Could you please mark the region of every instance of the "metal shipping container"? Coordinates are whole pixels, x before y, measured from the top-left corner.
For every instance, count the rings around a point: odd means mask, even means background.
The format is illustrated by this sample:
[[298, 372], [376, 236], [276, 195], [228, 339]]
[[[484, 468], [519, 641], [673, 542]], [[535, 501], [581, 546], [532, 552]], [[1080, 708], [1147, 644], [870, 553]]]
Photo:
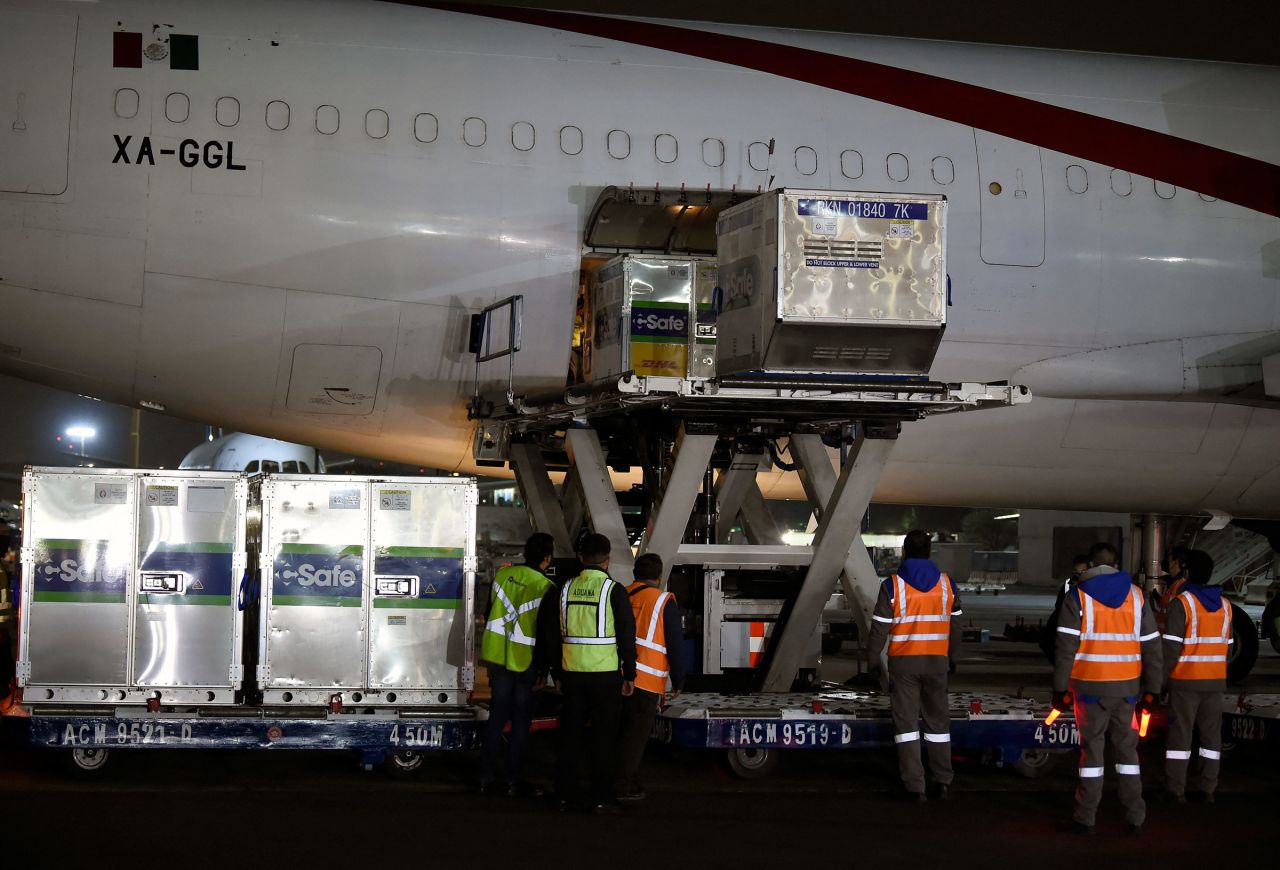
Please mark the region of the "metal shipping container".
[[714, 261], [684, 256], [644, 256], [627, 254], [613, 258], [594, 273], [590, 289], [591, 326], [589, 330], [586, 381], [613, 380], [630, 371], [644, 377], [705, 378], [714, 376], [715, 317], [712, 304], [716, 278]]
[[751, 372], [784, 372], [818, 374], [927, 375], [940, 342], [946, 314], [945, 224], [946, 198], [941, 196], [787, 189], [765, 194], [721, 212], [717, 226], [717, 257], [724, 304], [718, 316], [717, 371], [720, 376]]
[[240, 473], [33, 467], [24, 473], [23, 617], [20, 636], [19, 673], [25, 701], [35, 704], [53, 702], [140, 704], [156, 699], [163, 703], [232, 704], [242, 684], [242, 615], [237, 597], [246, 566], [245, 545], [246, 482]]
[[478, 497], [474, 480], [455, 478], [375, 478], [326, 475], [271, 475], [261, 483], [262, 535], [258, 683], [268, 704], [352, 703], [395, 706], [460, 704], [474, 684], [473, 597], [476, 557], [475, 521]]

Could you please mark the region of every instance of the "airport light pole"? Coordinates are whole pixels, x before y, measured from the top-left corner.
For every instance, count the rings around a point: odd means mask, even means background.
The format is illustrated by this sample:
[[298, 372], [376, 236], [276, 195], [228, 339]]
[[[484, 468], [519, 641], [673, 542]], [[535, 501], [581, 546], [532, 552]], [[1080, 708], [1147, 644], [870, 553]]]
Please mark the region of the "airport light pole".
[[86, 442], [96, 436], [96, 429], [92, 427], [83, 425], [69, 427], [66, 431], [66, 435], [78, 440], [80, 444], [80, 455], [82, 459], [86, 457]]

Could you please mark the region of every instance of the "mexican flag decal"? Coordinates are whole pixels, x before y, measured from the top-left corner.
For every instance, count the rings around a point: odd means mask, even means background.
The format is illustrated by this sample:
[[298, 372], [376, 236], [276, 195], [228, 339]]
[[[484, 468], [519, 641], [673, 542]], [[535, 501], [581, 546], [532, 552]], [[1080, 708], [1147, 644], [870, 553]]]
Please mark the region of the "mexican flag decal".
[[198, 35], [170, 34], [166, 37], [153, 40], [144, 47], [142, 32], [113, 32], [113, 68], [142, 68], [144, 59], [149, 62], [161, 62], [167, 60], [170, 70], [199, 70], [199, 50]]

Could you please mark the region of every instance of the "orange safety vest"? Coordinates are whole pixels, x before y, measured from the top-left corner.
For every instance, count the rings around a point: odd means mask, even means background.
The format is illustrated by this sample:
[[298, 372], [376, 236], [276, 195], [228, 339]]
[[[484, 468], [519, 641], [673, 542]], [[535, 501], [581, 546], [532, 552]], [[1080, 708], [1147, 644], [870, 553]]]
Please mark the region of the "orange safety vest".
[[1184, 680], [1226, 680], [1228, 651], [1232, 640], [1231, 605], [1224, 599], [1218, 612], [1209, 612], [1190, 591], [1177, 596], [1183, 603], [1186, 615], [1184, 630], [1185, 638], [1164, 634], [1165, 639], [1180, 641], [1182, 645], [1177, 661], [1169, 676], [1173, 679]]
[[1141, 625], [1143, 602], [1142, 591], [1134, 587], [1121, 605], [1114, 609], [1098, 602], [1081, 590], [1082, 615], [1079, 647], [1076, 653], [1070, 679], [1094, 682], [1119, 682], [1137, 679], [1141, 676], [1142, 663], [1141, 648]]
[[1162, 592], [1159, 601], [1159, 607], [1156, 613], [1158, 627], [1163, 632], [1167, 622], [1169, 606], [1183, 591], [1188, 581], [1185, 576], [1170, 583]]
[[638, 581], [627, 588], [636, 623], [637, 669], [635, 684], [637, 688], [659, 695], [665, 694], [669, 671], [664, 620], [663, 614], [668, 600], [674, 600], [674, 595]]
[[889, 577], [893, 587], [893, 615], [888, 647], [888, 656], [948, 656], [952, 602], [951, 583], [948, 575], [943, 573], [935, 586], [928, 592], [920, 592], [896, 574]]

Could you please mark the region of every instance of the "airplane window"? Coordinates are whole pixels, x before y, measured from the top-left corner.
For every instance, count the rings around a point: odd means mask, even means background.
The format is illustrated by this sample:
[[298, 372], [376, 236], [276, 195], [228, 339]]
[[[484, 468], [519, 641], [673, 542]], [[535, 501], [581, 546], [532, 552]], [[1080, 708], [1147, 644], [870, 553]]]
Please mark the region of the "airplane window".
[[131, 88], [121, 88], [115, 92], [114, 110], [116, 115], [121, 118], [128, 119], [136, 116], [139, 108], [139, 95], [137, 91]]
[[420, 113], [415, 117], [414, 126], [414, 135], [416, 140], [423, 143], [430, 143], [435, 141], [438, 136], [438, 119], [432, 113]]
[[1216, 202], [1217, 198], [1206, 194], [1200, 193], [1202, 194], [1197, 194], [1200, 199], [1205, 202]]
[[259, 470], [259, 464], [258, 460], [253, 460], [246, 465], [244, 471], [249, 474], [257, 473]]
[[896, 182], [906, 181], [909, 176], [909, 162], [907, 157], [903, 153], [895, 152], [889, 154], [886, 159], [886, 171], [889, 178]]
[[165, 118], [172, 123], [183, 123], [188, 120], [190, 111], [190, 99], [186, 94], [179, 92], [173, 92], [166, 97], [165, 106]]
[[318, 132], [324, 135], [331, 135], [337, 132], [340, 124], [340, 112], [334, 105], [322, 105], [317, 108], [315, 125]]
[[277, 132], [285, 130], [290, 125], [291, 108], [285, 101], [273, 100], [267, 104], [265, 121], [268, 128]]
[[485, 121], [478, 117], [469, 117], [464, 120], [463, 127], [463, 140], [468, 146], [475, 147], [479, 147], [485, 144], [487, 137], [487, 126]]
[[365, 122], [365, 129], [368, 136], [377, 139], [385, 138], [389, 131], [389, 115], [385, 110], [379, 109], [371, 109], [366, 113]]
[[512, 143], [515, 148], [520, 151], [528, 151], [533, 148], [536, 140], [536, 133], [532, 124], [523, 121], [513, 124], [511, 133]]
[[231, 97], [221, 97], [215, 103], [215, 117], [219, 125], [226, 127], [234, 127], [240, 119], [240, 105], [238, 99]]
[[607, 136], [607, 150], [610, 157], [620, 160], [627, 158], [629, 156], [631, 145], [629, 133], [623, 130], [617, 129], [610, 131]]
[[298, 471], [301, 473], [307, 474], [312, 473], [308, 463], [304, 461], [298, 461], [297, 463]]
[[1177, 188], [1173, 185], [1157, 180], [1153, 182], [1155, 194], [1160, 198], [1168, 200], [1175, 197]]
[[846, 178], [853, 179], [858, 179], [863, 175], [864, 169], [864, 163], [860, 151], [850, 149], [842, 152], [840, 158], [841, 172]]
[[748, 162], [751, 168], [756, 171], [765, 171], [768, 167], [769, 155], [770, 147], [768, 143], [756, 141], [751, 143], [748, 147]]
[[799, 146], [794, 153], [794, 158], [796, 169], [803, 175], [812, 175], [816, 173], [818, 166], [818, 157], [816, 152], [812, 147], [806, 146]]
[[954, 165], [950, 158], [943, 156], [938, 156], [933, 159], [931, 166], [931, 173], [934, 179], [938, 184], [945, 185], [951, 184], [954, 180]]
[[1110, 178], [1111, 187], [1114, 193], [1120, 196], [1129, 196], [1132, 191], [1132, 176], [1127, 171], [1118, 169], [1111, 169]]
[[263, 472], [279, 472], [280, 467], [278, 462], [270, 460], [263, 460], [261, 463], [261, 468]]
[[723, 165], [725, 157], [725, 147], [723, 141], [717, 138], [708, 138], [703, 140], [702, 147], [702, 156], [704, 164], [709, 167], [716, 168]]
[[568, 125], [560, 129], [560, 148], [564, 154], [571, 156], [579, 155], [583, 149], [583, 135], [581, 129], [572, 125]]
[[675, 162], [678, 156], [678, 141], [672, 134], [662, 133], [655, 138], [655, 156], [661, 163], [668, 164]]
[[1071, 164], [1066, 169], [1066, 181], [1068, 189], [1075, 194], [1082, 194], [1086, 192], [1088, 188], [1088, 179], [1087, 170], [1082, 166], [1078, 164]]

